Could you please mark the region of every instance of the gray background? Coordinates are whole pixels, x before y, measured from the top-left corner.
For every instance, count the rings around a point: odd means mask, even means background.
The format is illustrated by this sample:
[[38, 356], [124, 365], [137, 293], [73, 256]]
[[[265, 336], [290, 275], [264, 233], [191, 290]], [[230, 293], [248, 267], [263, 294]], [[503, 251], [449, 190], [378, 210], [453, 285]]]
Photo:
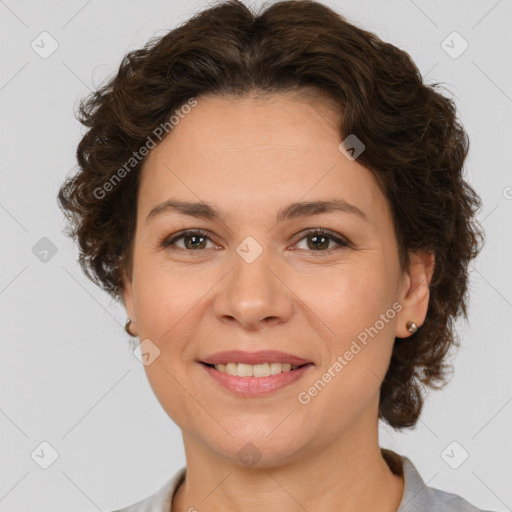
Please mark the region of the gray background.
[[[3, 439], [0, 472], [0, 511], [105, 511], [130, 504], [156, 491], [185, 461], [180, 432], [161, 408], [149, 386], [141, 363], [133, 354], [124, 331], [125, 311], [84, 276], [76, 263], [77, 249], [62, 233], [63, 218], [55, 200], [58, 188], [75, 164], [75, 149], [82, 130], [72, 111], [78, 100], [116, 70], [124, 53], [180, 24], [207, 2], [148, 0], [130, 3], [119, 0], [30, 1], [0, 0], [0, 40], [1, 173], [0, 208], [2, 249], [0, 253], [1, 375], [0, 427]], [[340, 0], [324, 2], [354, 22], [409, 52], [428, 82], [441, 81], [456, 99], [460, 117], [472, 140], [466, 175], [484, 201], [479, 217], [487, 234], [487, 242], [471, 273], [470, 323], [458, 323], [462, 346], [455, 356], [455, 375], [443, 391], [431, 392], [416, 428], [399, 434], [381, 427], [381, 444], [410, 457], [428, 485], [459, 494], [481, 508], [504, 511], [512, 508], [512, 442], [509, 434], [512, 423], [511, 340], [512, 292], [510, 224], [512, 210], [511, 139], [512, 90], [511, 45], [512, 0], [452, 1], [401, 0], [379, 1]], [[455, 59], [444, 50], [443, 41], [455, 30], [470, 44], [467, 50]], [[46, 470], [39, 466], [51, 452], [42, 442], [48, 442], [58, 453], [58, 459]], [[59, 45], [55, 52], [43, 59], [39, 53], [50, 50], [52, 41], [42, 33], [46, 30]], [[462, 49], [462, 39], [448, 39], [452, 54]], [[449, 467], [461, 462], [465, 450], [470, 456], [456, 469]], [[53, 243], [57, 252], [41, 253]]]

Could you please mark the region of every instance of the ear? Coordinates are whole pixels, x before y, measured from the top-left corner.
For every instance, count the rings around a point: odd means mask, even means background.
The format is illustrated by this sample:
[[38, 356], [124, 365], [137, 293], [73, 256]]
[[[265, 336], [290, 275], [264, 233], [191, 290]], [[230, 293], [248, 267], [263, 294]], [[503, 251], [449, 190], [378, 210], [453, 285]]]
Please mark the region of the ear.
[[419, 327], [424, 323], [427, 313], [430, 294], [429, 288], [434, 269], [435, 261], [435, 257], [433, 253], [423, 252], [410, 252], [410, 267], [404, 274], [400, 288], [399, 302], [403, 306], [397, 317], [395, 336], [399, 338], [406, 338], [412, 335], [407, 329], [406, 323], [411, 320]]

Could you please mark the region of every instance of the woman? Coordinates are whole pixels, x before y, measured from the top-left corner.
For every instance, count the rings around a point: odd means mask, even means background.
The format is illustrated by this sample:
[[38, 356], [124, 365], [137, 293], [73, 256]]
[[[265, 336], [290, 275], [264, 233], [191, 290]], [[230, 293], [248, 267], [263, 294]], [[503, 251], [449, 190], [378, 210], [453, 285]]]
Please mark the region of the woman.
[[424, 386], [440, 386], [446, 379], [446, 353], [456, 342], [452, 319], [466, 312], [468, 264], [478, 254], [483, 235], [474, 218], [481, 200], [461, 175], [469, 144], [451, 101], [423, 82], [419, 71], [406, 53], [353, 25], [320, 3], [305, 1], [276, 2], [258, 16], [237, 0], [229, 0], [203, 11], [182, 26], [126, 55], [116, 76], [81, 104], [81, 122], [89, 128], [78, 146], [79, 172], [63, 184], [58, 197], [80, 246], [80, 261], [87, 275], [127, 307], [127, 333], [139, 338], [146, 375], [163, 409], [182, 430], [187, 464], [155, 493], [122, 511], [267, 510], [350, 511], [479, 511], [461, 497], [426, 486], [409, 458], [378, 446], [378, 419], [397, 429], [414, 426], [421, 414]]

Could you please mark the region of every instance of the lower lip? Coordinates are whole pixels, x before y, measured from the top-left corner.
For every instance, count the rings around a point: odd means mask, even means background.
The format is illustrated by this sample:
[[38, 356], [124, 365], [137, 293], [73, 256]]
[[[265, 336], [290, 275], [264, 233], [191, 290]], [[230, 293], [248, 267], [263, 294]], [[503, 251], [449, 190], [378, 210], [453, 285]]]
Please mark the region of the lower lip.
[[202, 363], [199, 364], [208, 372], [210, 376], [222, 386], [240, 396], [263, 396], [283, 388], [295, 382], [305, 374], [313, 364], [311, 363], [296, 369], [265, 377], [240, 377], [226, 374]]

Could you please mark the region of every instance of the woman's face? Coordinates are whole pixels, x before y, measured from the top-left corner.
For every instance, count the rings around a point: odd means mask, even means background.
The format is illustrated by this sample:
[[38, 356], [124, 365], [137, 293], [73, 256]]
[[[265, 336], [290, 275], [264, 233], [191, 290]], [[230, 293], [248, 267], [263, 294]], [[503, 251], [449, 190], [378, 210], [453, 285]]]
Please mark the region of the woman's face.
[[[407, 338], [406, 322], [411, 319], [421, 326], [428, 303], [428, 288], [422, 284], [423, 266], [413, 274], [401, 273], [390, 209], [369, 171], [340, 151], [335, 119], [324, 100], [278, 95], [266, 99], [202, 97], [148, 156], [140, 180], [132, 278], [126, 282], [124, 300], [146, 356], [145, 368], [151, 387], [166, 412], [182, 430], [187, 450], [195, 450], [246, 464], [251, 461], [269, 466], [298, 458], [343, 441], [363, 444], [374, 438], [377, 424], [379, 389], [389, 363], [395, 336]], [[311, 363], [301, 369], [265, 377], [230, 376], [203, 363], [213, 355], [225, 351], [261, 352], [275, 350], [292, 355]], [[228, 365], [235, 373], [287, 370], [277, 364], [277, 355], [267, 354], [256, 360], [262, 367]], [[209, 204], [220, 219], [197, 207], [184, 211], [164, 205], [168, 201]], [[325, 210], [305, 203], [335, 201], [352, 205], [344, 208]], [[172, 244], [165, 244], [184, 230], [201, 231], [177, 238]], [[331, 231], [333, 235], [313, 233], [314, 228]], [[232, 354], [226, 358], [234, 364], [241, 356]]]

